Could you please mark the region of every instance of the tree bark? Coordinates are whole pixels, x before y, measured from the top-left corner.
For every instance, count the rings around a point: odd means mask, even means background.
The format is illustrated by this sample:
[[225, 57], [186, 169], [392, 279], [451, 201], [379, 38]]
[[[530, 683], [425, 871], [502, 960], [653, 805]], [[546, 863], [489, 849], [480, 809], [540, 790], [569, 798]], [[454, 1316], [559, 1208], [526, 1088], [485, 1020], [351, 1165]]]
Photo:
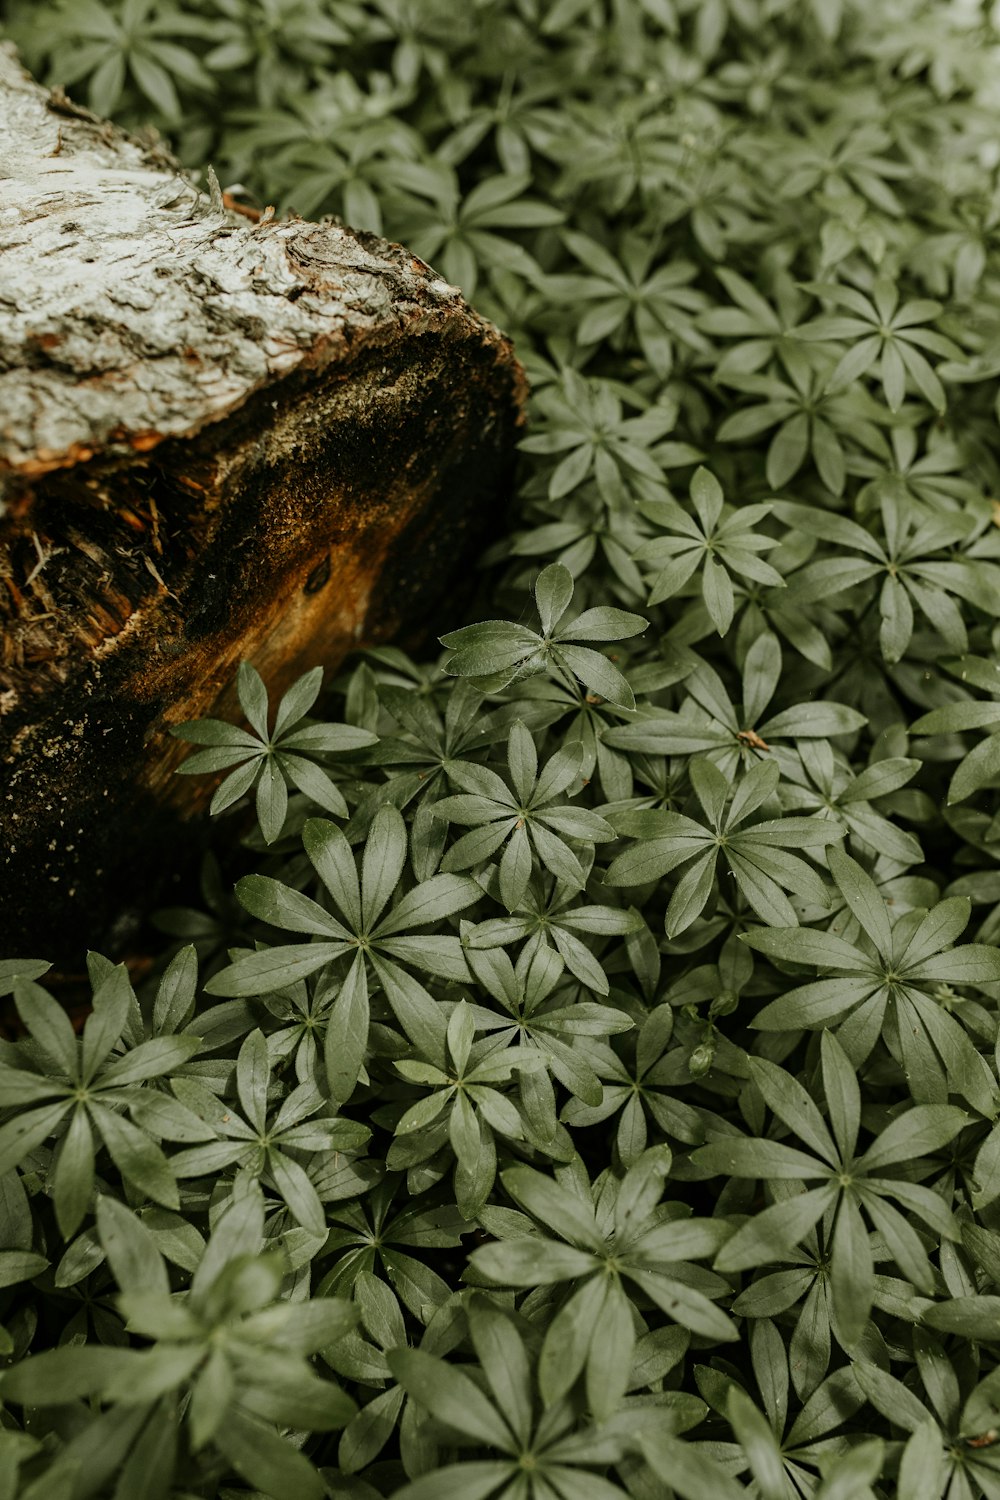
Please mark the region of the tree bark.
[[507, 493], [526, 386], [509, 342], [465, 304], [460, 294], [405, 249], [331, 223], [247, 219], [229, 211], [213, 179], [211, 196], [200, 193], [157, 141], [138, 141], [27, 77], [9, 46], [0, 48], [0, 954], [76, 955], [85, 941], [119, 947], [212, 788], [172, 773], [187, 748], [166, 733], [170, 725], [211, 712], [232, 714], [231, 682], [240, 659], [250, 659], [275, 691], [315, 663], [334, 666], [349, 649], [425, 628], [463, 564], [493, 529]]

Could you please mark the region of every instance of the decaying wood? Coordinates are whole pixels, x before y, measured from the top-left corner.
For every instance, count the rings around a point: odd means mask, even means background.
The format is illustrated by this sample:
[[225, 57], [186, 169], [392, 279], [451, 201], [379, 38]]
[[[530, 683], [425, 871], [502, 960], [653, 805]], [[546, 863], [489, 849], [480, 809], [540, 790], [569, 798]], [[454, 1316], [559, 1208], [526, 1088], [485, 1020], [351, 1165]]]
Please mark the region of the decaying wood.
[[459, 293], [403, 248], [334, 225], [246, 218], [228, 208], [213, 179], [211, 196], [200, 193], [159, 145], [137, 141], [28, 78], [9, 48], [0, 47], [0, 901], [0, 953], [60, 956], [107, 928], [128, 884], [142, 900], [182, 821], [201, 808], [211, 788], [172, 774], [185, 748], [166, 734], [170, 725], [209, 712], [233, 712], [228, 688], [239, 660], [250, 658], [276, 691], [314, 663], [336, 664], [350, 648], [420, 628], [496, 518], [507, 488], [525, 388], [509, 342], [465, 304]]

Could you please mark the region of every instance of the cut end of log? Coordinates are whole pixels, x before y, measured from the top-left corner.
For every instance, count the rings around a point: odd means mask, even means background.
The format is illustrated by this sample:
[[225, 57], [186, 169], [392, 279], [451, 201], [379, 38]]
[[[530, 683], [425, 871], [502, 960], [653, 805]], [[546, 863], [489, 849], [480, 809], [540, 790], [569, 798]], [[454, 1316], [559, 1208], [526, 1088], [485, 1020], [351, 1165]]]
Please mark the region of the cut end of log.
[[197, 191], [168, 158], [31, 82], [8, 48], [0, 48], [0, 134], [14, 142], [0, 215], [0, 275], [19, 290], [17, 305], [0, 301], [0, 471], [6, 508], [0, 519], [0, 946], [6, 954], [76, 955], [82, 942], [108, 932], [122, 907], [146, 907], [156, 871], [184, 841], [183, 824], [204, 806], [212, 787], [172, 775], [186, 748], [168, 734], [171, 725], [211, 712], [234, 713], [227, 691], [240, 659], [250, 659], [276, 692], [313, 664], [334, 666], [353, 648], [417, 632], [439, 617], [450, 582], [498, 524], [509, 486], [526, 385], [508, 340], [466, 305], [459, 292], [401, 247], [330, 224], [249, 220]]

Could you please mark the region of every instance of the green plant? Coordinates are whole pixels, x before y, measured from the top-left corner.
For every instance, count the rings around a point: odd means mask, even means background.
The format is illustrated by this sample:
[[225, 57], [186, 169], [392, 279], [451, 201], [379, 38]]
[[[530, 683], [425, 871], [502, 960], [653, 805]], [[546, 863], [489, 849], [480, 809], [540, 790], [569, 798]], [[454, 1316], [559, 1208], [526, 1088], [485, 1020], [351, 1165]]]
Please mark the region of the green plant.
[[368, 731], [348, 725], [321, 724], [307, 718], [322, 688], [322, 668], [305, 673], [280, 700], [272, 729], [268, 729], [268, 693], [258, 673], [249, 663], [242, 663], [236, 681], [238, 700], [254, 733], [209, 717], [173, 727], [174, 736], [207, 747], [188, 757], [180, 769], [182, 774], [207, 774], [240, 763], [217, 787], [209, 808], [214, 815], [223, 812], [255, 787], [257, 820], [264, 839], [270, 844], [279, 836], [286, 821], [289, 787], [301, 792], [312, 802], [337, 816], [347, 817], [347, 804], [317, 757], [347, 753], [373, 745], [377, 737]]
[[0, 1046], [0, 1492], [24, 1500], [252, 1500], [253, 1496], [420, 1500], [996, 1500], [1000, 1495], [1000, 806], [1000, 510], [1000, 279], [996, 149], [998, 26], [983, 4], [911, 0], [310, 0], [9, 0], [5, 26], [35, 70], [137, 128], [152, 116], [195, 171], [208, 165], [262, 206], [339, 215], [426, 254], [514, 336], [533, 388], [514, 506], [473, 613], [419, 660], [385, 647], [348, 664], [322, 694], [318, 668], [289, 688], [270, 719], [266, 686], [246, 663], [235, 682], [245, 726], [204, 719], [177, 728], [195, 748], [182, 770], [214, 777], [218, 838], [196, 894], [156, 918], [172, 944], [135, 989], [124, 967], [90, 955], [91, 1005], [79, 1035], [46, 984], [46, 962], [0, 961], [12, 1028]]

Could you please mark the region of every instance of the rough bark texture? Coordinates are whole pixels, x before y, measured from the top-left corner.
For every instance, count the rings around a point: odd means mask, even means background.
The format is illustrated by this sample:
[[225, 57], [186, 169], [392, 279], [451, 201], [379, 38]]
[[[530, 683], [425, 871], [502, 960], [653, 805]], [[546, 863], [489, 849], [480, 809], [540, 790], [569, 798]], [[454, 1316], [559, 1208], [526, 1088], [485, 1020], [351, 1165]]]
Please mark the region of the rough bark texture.
[[166, 734], [169, 725], [210, 711], [232, 713], [229, 685], [240, 658], [250, 658], [275, 690], [315, 663], [335, 665], [350, 648], [426, 627], [459, 568], [494, 525], [508, 486], [525, 382], [508, 342], [427, 266], [400, 247], [334, 225], [240, 218], [193, 186], [159, 145], [137, 141], [29, 80], [9, 49], [0, 48], [0, 779], [0, 953], [75, 956], [85, 939], [120, 943], [128, 928], [123, 889], [147, 905], [157, 869], [175, 857], [181, 825], [204, 806], [211, 786], [172, 774], [186, 747]]

